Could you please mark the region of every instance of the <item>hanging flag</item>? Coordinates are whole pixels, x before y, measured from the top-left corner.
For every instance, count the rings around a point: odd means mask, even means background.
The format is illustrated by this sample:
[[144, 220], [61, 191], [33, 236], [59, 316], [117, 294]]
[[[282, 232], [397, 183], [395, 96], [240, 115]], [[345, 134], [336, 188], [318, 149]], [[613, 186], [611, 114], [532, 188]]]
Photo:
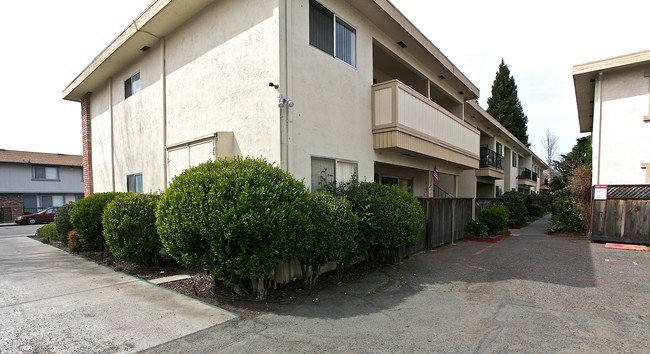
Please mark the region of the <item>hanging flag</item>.
[[434, 168], [432, 172], [432, 176], [435, 183], [436, 182], [440, 179], [439, 178], [437, 171], [437, 166], [438, 165], [434, 166]]

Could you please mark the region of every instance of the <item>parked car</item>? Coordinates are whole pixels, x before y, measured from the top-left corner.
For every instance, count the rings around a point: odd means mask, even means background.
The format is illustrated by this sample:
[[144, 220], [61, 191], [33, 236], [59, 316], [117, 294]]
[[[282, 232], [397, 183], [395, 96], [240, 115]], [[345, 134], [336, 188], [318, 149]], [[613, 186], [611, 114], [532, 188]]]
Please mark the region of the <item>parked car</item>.
[[54, 221], [54, 216], [59, 207], [51, 207], [37, 213], [22, 215], [15, 218], [15, 223], [24, 225], [29, 224], [31, 225], [39, 223], [49, 223]]

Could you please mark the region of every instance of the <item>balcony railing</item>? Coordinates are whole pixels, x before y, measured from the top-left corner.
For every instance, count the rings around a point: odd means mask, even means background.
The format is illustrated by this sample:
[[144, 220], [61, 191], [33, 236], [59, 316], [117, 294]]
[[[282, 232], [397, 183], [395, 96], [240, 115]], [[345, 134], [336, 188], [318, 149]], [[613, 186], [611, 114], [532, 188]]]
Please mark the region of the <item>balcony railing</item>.
[[484, 146], [482, 146], [480, 150], [480, 155], [479, 168], [494, 168], [498, 170], [503, 171], [503, 156], [492, 150]]
[[375, 149], [395, 149], [406, 150], [428, 156], [444, 159], [454, 163], [472, 168], [478, 168], [480, 135], [478, 130], [411, 88], [397, 80], [393, 80], [373, 86], [373, 132]]
[[522, 171], [518, 177], [521, 180], [529, 180], [535, 182], [537, 182], [537, 173], [533, 172], [529, 169], [528, 168], [524, 168], [520, 170]]

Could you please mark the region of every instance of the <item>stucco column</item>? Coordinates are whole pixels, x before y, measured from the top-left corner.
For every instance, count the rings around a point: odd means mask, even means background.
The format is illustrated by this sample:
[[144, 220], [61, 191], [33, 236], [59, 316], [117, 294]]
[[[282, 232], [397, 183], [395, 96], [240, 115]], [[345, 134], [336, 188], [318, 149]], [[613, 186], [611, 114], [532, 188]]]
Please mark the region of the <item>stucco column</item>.
[[83, 170], [84, 190], [84, 194], [86, 197], [93, 194], [92, 165], [92, 141], [91, 124], [90, 99], [91, 93], [89, 92], [81, 98], [82, 137], [83, 153]]

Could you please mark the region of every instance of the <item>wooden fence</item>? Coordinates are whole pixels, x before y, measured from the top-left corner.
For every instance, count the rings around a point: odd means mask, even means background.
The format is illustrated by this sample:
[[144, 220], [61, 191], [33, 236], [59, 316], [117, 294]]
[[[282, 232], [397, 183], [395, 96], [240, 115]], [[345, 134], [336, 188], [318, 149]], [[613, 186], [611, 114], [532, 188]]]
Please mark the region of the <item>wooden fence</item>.
[[[592, 200], [591, 237], [593, 241], [598, 241], [641, 244], [650, 244], [650, 185], [608, 185], [606, 199], [598, 200]], [[594, 196], [594, 190], [591, 195]]]

